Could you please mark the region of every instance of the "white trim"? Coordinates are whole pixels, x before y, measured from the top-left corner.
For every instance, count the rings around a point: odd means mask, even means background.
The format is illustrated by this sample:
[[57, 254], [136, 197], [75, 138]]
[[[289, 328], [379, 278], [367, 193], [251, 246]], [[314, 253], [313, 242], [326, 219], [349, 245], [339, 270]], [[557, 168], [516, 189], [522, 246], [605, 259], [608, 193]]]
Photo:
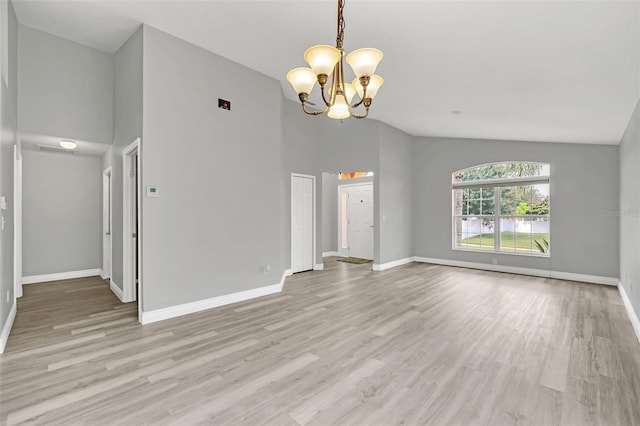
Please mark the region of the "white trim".
[[291, 247], [290, 260], [290, 267], [293, 268], [293, 212], [294, 208], [293, 201], [293, 178], [295, 177], [312, 179], [312, 261], [315, 265], [316, 257], [316, 246], [317, 242], [316, 231], [317, 224], [316, 219], [316, 176], [292, 172], [291, 174], [290, 189], [290, 201], [291, 205], [290, 210], [290, 243]]
[[318, 264], [315, 264], [313, 270], [320, 271], [324, 270], [324, 264], [322, 263]]
[[[544, 183], [549, 183], [550, 179], [550, 176], [532, 176], [530, 177], [500, 178], [498, 179], [482, 180], [458, 182], [453, 182], [451, 186], [455, 189], [459, 189], [483, 187], [494, 187], [515, 186], [534, 185]], [[461, 170], [453, 173], [455, 174], [461, 172]], [[504, 163], [496, 163], [500, 165]], [[549, 164], [547, 163], [539, 163], [542, 164]]]
[[618, 278], [597, 276], [574, 273], [554, 271], [549, 271], [550, 275], [549, 277], [554, 279], [574, 281], [591, 283], [605, 285], [613, 286], [617, 286]]
[[322, 253], [323, 259], [324, 257], [339, 256], [338, 252], [336, 251], [327, 251]]
[[113, 280], [110, 280], [110, 289], [116, 296], [121, 302], [125, 303], [124, 300], [124, 296], [123, 292], [117, 285]]
[[640, 343], [640, 320], [634, 309], [622, 283], [618, 282], [618, 288], [629, 318], [638, 340]]
[[100, 268], [94, 268], [96, 269], [91, 269], [48, 274], [30, 276], [26, 276], [22, 277], [22, 284], [30, 284], [53, 281], [57, 281], [77, 278], [81, 278], [95, 276], [100, 276], [102, 272]]
[[140, 312], [140, 323], [147, 324], [164, 320], [210, 309], [255, 298], [281, 292], [284, 284], [285, 278], [292, 274], [290, 269], [284, 271], [280, 282], [273, 285], [233, 293], [212, 298], [169, 307], [146, 312]]
[[141, 215], [141, 198], [142, 194], [140, 165], [141, 161], [141, 142], [140, 138], [136, 138], [130, 145], [123, 149], [123, 208], [122, 212], [123, 216], [123, 293], [124, 297], [123, 302], [131, 302], [136, 300], [136, 284], [133, 275], [131, 236], [133, 227], [133, 222], [130, 214], [132, 197], [130, 172], [132, 171], [131, 160], [132, 155], [137, 154], [137, 160], [136, 164], [137, 178], [136, 184], [138, 188], [137, 207], [137, 217], [138, 227], [136, 237], [138, 256], [137, 262], [138, 296], [138, 305], [139, 311], [141, 306], [142, 280], [141, 249], [142, 218]]
[[21, 154], [18, 149], [18, 145], [14, 145], [14, 232], [14, 244], [13, 248], [14, 252], [14, 299], [22, 297], [23, 293], [21, 278], [22, 278], [22, 191], [22, 163]]
[[10, 311], [6, 322], [4, 326], [0, 335], [0, 354], [4, 353], [4, 350], [16, 316], [17, 312], [17, 302], [14, 302]]
[[399, 266], [414, 262], [414, 257], [408, 257], [406, 258], [397, 260], [381, 264], [373, 264], [372, 269], [374, 271], [381, 271]]
[[484, 264], [480, 263], [421, 257], [414, 257], [415, 262], [429, 263], [466, 268], [525, 275], [556, 279], [598, 284], [616, 286], [618, 281], [616, 278], [564, 272], [544, 270], [531, 268], [525, 268], [500, 265]]
[[102, 250], [102, 270], [101, 277], [104, 279], [111, 278], [112, 274], [112, 232], [113, 224], [112, 220], [113, 216], [113, 210], [112, 206], [113, 200], [112, 175], [112, 167], [107, 167], [102, 174], [102, 237], [103, 241]]

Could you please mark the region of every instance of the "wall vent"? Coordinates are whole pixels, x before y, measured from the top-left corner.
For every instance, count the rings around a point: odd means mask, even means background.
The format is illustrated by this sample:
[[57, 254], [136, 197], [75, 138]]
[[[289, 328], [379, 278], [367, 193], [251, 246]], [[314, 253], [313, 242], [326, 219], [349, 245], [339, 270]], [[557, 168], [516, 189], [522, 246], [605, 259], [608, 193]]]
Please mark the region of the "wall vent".
[[44, 152], [56, 153], [61, 154], [72, 155], [76, 155], [78, 150], [76, 149], [67, 149], [60, 147], [44, 145], [38, 145], [38, 150]]

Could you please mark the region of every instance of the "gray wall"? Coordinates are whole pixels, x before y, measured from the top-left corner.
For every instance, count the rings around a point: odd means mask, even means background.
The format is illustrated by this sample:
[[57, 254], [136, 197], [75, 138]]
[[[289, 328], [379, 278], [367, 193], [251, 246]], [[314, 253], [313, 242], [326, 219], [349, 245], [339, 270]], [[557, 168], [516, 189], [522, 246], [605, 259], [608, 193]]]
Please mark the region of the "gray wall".
[[[283, 153], [284, 165], [283, 174], [284, 190], [283, 209], [286, 218], [283, 224], [282, 245], [283, 263], [290, 265], [290, 205], [291, 172], [302, 173], [316, 176], [316, 206], [317, 236], [323, 236], [322, 173], [326, 171], [358, 170], [374, 172], [374, 225], [379, 227], [379, 192], [378, 188], [379, 154], [379, 122], [375, 120], [361, 120], [349, 119], [342, 122], [324, 117], [315, 117], [307, 116], [301, 111], [299, 103], [284, 100], [284, 142]], [[316, 238], [316, 264], [322, 263], [322, 238]], [[379, 240], [374, 245], [374, 263], [379, 259]]]
[[[279, 82], [207, 51], [152, 28], [144, 26], [143, 123], [142, 160], [143, 186], [159, 186], [160, 198], [143, 198], [142, 212], [143, 218], [142, 238], [143, 252], [142, 276], [143, 284], [143, 310], [147, 311], [279, 283], [285, 268], [280, 255], [282, 203], [281, 199], [281, 91]], [[217, 97], [231, 101], [231, 111], [218, 109]], [[265, 276], [264, 267], [268, 264], [272, 266], [272, 273]]]
[[23, 168], [23, 276], [30, 276], [100, 268], [102, 261], [101, 255], [102, 243], [101, 214], [102, 191], [101, 162], [100, 158], [47, 153], [25, 150], [22, 154]]
[[[14, 154], [14, 146], [18, 143], [17, 136], [17, 22], [12, 3], [8, 2], [8, 15], [8, 76], [7, 81], [8, 87], [0, 80], [1, 97], [0, 116], [0, 195], [7, 197], [7, 209], [0, 211], [6, 222], [4, 228], [0, 233], [0, 330], [2, 330], [7, 320], [10, 310], [15, 302], [14, 295], [14, 258], [13, 254], [14, 234], [13, 229], [14, 225], [13, 214], [14, 203], [13, 178], [14, 166], [13, 162]], [[8, 303], [6, 295], [9, 294]]]
[[[492, 258], [497, 258], [500, 265], [505, 265], [616, 278], [619, 273], [619, 218], [607, 215], [606, 211], [617, 209], [619, 201], [618, 166], [618, 146], [478, 140], [431, 138], [416, 138], [413, 155], [414, 179], [414, 255], [419, 256], [490, 264]], [[470, 166], [492, 162], [521, 160], [551, 163], [551, 257], [547, 258], [455, 251], [451, 250], [451, 173]]]
[[620, 169], [619, 181], [620, 185], [620, 202], [619, 211], [615, 213], [620, 215], [620, 280], [632, 304], [636, 314], [640, 317], [640, 263], [637, 259], [640, 255], [640, 199], [638, 185], [640, 178], [640, 101], [635, 109], [619, 147]]
[[328, 173], [326, 172], [322, 174], [322, 234], [322, 252], [336, 252], [338, 249], [338, 218], [337, 187], [339, 182], [337, 173]]
[[412, 170], [413, 138], [405, 133], [381, 122], [380, 127], [380, 177], [379, 181], [380, 207], [380, 256], [379, 263], [384, 263], [413, 256], [412, 212], [413, 208], [413, 175]]
[[54, 136], [110, 144], [112, 140], [113, 96], [113, 56], [85, 46], [21, 25], [19, 29], [19, 125], [21, 133]]
[[143, 31], [141, 26], [123, 45], [115, 54], [114, 60], [115, 68], [113, 139], [113, 145], [103, 158], [102, 170], [111, 167], [112, 201], [112, 275], [111, 279], [113, 283], [123, 289], [123, 183], [123, 169], [122, 150], [137, 138], [142, 136], [142, 116], [143, 106], [142, 102], [143, 44]]

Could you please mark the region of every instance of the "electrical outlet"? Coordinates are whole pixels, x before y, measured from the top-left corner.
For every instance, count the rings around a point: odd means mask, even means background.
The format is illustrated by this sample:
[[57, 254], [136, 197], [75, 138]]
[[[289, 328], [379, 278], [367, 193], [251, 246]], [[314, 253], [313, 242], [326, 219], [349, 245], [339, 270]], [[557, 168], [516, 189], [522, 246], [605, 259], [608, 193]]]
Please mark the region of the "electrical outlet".
[[492, 263], [493, 265], [497, 265], [498, 261], [497, 262], [497, 258], [492, 258]]
[[264, 273], [265, 275], [269, 275], [271, 271], [271, 266], [272, 265], [268, 264], [264, 266]]

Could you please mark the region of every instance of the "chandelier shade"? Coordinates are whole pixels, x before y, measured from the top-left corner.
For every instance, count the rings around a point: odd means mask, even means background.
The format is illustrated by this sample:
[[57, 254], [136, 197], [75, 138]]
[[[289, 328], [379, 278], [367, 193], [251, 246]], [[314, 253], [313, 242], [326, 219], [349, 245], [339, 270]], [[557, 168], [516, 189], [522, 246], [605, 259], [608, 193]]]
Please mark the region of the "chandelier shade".
[[330, 75], [338, 62], [341, 58], [341, 51], [334, 47], [327, 45], [317, 45], [308, 49], [304, 54], [304, 58], [316, 75]]
[[[328, 45], [315, 45], [306, 50], [304, 58], [311, 68], [296, 68], [287, 73], [287, 79], [299, 97], [303, 111], [310, 115], [321, 115], [327, 113], [328, 117], [335, 119], [343, 119], [352, 116], [356, 118], [364, 118], [368, 116], [372, 101], [383, 83], [383, 79], [375, 73], [378, 65], [383, 58], [383, 54], [380, 50], [373, 48], [363, 48], [355, 50], [345, 57], [343, 46], [345, 24], [343, 14], [344, 0], [338, 0], [338, 21], [336, 43], [335, 47]], [[324, 105], [321, 110], [308, 110], [307, 105], [315, 105], [309, 101], [309, 96], [316, 82], [320, 85], [321, 94]], [[352, 69], [356, 77], [351, 84], [345, 82], [345, 71], [344, 62], [345, 58]], [[364, 113], [355, 113], [357, 108], [364, 109]], [[357, 95], [360, 98], [354, 101]]]
[[303, 93], [310, 94], [314, 86], [317, 79], [316, 75], [312, 69], [306, 68], [296, 68], [288, 72], [287, 77], [286, 77], [297, 93]]
[[328, 117], [335, 119], [343, 119], [348, 118], [351, 114], [349, 110], [349, 107], [343, 94], [338, 94], [335, 98], [335, 102], [330, 107], [328, 113]]
[[[377, 75], [372, 75], [367, 86], [367, 96], [372, 99], [375, 97], [379, 89], [383, 85], [384, 81], [383, 78]], [[353, 80], [352, 85], [355, 89], [359, 96], [362, 97], [364, 93], [364, 87], [360, 84], [360, 80], [357, 78]]]
[[375, 73], [377, 66], [383, 57], [383, 53], [380, 50], [372, 48], [361, 48], [350, 53], [346, 58], [346, 62], [351, 66], [354, 73], [358, 78], [364, 76], [371, 76]]

